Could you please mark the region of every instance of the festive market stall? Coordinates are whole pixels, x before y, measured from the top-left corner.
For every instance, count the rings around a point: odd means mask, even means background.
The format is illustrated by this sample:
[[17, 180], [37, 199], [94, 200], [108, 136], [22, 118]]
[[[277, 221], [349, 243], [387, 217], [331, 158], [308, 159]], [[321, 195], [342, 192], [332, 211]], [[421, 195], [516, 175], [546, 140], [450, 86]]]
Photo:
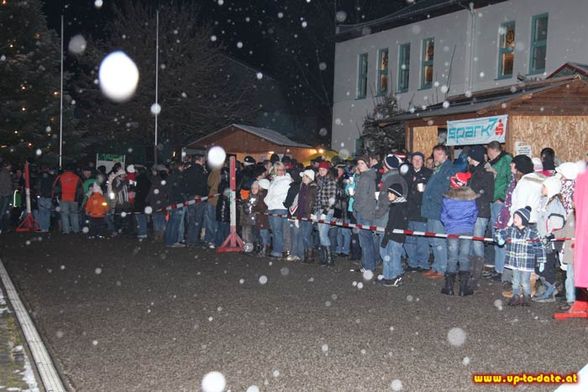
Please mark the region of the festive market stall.
[[486, 143], [495, 140], [505, 143], [505, 149], [513, 154], [525, 154], [538, 157], [543, 147], [553, 147], [560, 161], [573, 161], [585, 158], [588, 150], [588, 81], [577, 75], [573, 75], [537, 81], [523, 82], [510, 86], [449, 97], [444, 102], [428, 107], [423, 110], [414, 110], [395, 117], [395, 121], [404, 121], [406, 125], [406, 146], [409, 151], [421, 151], [428, 155], [436, 143], [443, 142], [451, 146], [460, 146]]
[[310, 156], [317, 153], [317, 150], [312, 146], [296, 142], [276, 131], [265, 128], [261, 128], [247, 125], [237, 124], [232, 124], [198, 139], [185, 146], [184, 151], [204, 151], [213, 146], [221, 146], [225, 150], [227, 154], [236, 155], [237, 159], [241, 160], [248, 155], [252, 156], [257, 160], [269, 159], [272, 154], [287, 155], [295, 158], [300, 162], [304, 161]]

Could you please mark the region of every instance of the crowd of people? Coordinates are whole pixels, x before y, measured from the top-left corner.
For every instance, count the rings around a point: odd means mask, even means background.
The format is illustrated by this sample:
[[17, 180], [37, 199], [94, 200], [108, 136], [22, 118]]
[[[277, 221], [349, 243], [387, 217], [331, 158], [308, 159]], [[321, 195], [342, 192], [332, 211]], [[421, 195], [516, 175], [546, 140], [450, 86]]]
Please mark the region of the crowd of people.
[[[540, 158], [508, 154], [497, 141], [486, 145], [466, 146], [455, 160], [453, 150], [438, 144], [429, 156], [421, 152], [358, 156], [351, 160], [334, 159], [330, 162], [318, 158], [306, 167], [290, 157], [273, 154], [270, 159], [258, 162], [250, 155], [238, 162], [236, 198], [238, 231], [246, 244], [245, 251], [261, 256], [331, 266], [339, 259], [355, 260], [359, 271], [375, 277], [381, 264], [382, 271], [376, 282], [388, 288], [402, 284], [406, 273], [419, 272], [429, 279], [445, 279], [441, 294], [466, 296], [473, 294], [482, 278], [502, 282], [510, 305], [528, 305], [532, 302], [553, 302], [558, 295], [565, 299], [562, 309], [576, 301], [573, 280], [573, 259], [570, 241], [553, 241], [554, 236], [573, 237], [575, 179], [583, 169], [578, 162], [558, 162], [553, 148], [542, 149]], [[150, 167], [115, 164], [112, 169], [68, 166], [61, 173], [43, 165], [31, 173], [33, 210], [40, 232], [84, 233], [90, 239], [111, 237], [124, 234], [161, 242], [168, 247], [203, 247], [213, 249], [221, 245], [229, 233], [231, 195], [228, 166], [209, 168], [204, 154], [194, 154], [179, 162]], [[24, 212], [22, 199], [24, 183], [22, 172], [4, 160], [0, 174], [0, 231], [16, 227]], [[449, 237], [412, 235], [411, 232], [446, 233]], [[346, 222], [379, 229], [373, 230], [345, 227]], [[482, 241], [474, 237], [491, 237], [496, 241]]]

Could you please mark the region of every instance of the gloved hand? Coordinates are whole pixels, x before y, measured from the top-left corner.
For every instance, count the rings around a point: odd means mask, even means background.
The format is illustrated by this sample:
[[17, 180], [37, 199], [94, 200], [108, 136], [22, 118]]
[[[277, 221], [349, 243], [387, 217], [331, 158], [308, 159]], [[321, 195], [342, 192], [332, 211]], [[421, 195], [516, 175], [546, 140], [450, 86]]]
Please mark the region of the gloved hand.
[[502, 247], [503, 246], [504, 246], [506, 242], [502, 236], [501, 235], [497, 235], [496, 237], [496, 241], [497, 245]]
[[543, 272], [545, 267], [545, 263], [539, 263], [539, 272]]
[[555, 238], [553, 234], [551, 233], [542, 238], [542, 242], [544, 246], [551, 246], [552, 240]]

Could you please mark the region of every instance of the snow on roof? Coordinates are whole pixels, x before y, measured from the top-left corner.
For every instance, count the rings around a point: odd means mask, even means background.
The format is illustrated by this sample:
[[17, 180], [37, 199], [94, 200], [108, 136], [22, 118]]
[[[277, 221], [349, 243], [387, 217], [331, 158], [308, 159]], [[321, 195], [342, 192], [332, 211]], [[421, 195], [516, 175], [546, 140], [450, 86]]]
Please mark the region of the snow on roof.
[[198, 144], [207, 139], [210, 139], [212, 136], [234, 127], [257, 136], [277, 145], [289, 147], [310, 148], [312, 147], [309, 145], [296, 142], [290, 139], [286, 136], [276, 131], [270, 129], [241, 124], [232, 124], [198, 139], [188, 144], [189, 145]]

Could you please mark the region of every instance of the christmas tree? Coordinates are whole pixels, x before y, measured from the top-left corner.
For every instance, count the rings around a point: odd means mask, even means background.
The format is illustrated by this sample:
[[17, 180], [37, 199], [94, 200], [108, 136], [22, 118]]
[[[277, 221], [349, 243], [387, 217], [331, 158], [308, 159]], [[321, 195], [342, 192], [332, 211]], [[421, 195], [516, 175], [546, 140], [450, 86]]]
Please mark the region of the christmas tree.
[[[2, 34], [0, 38], [0, 97], [0, 154], [7, 158], [18, 162], [27, 159], [43, 160], [56, 164], [59, 151], [60, 79], [60, 49], [59, 40], [55, 32], [48, 29], [40, 0], [0, 0], [0, 30]], [[80, 140], [80, 131], [74, 127], [71, 97], [68, 99], [64, 112], [64, 130], [75, 129], [68, 143], [75, 146], [74, 139]], [[73, 157], [77, 152], [69, 151], [69, 155]]]
[[391, 95], [389, 96], [377, 97], [374, 103], [374, 111], [365, 117], [363, 125], [362, 140], [365, 153], [373, 153], [381, 155], [389, 154], [394, 151], [403, 150], [405, 147], [405, 130], [404, 123], [395, 120], [394, 116], [401, 112], [395, 97]]

